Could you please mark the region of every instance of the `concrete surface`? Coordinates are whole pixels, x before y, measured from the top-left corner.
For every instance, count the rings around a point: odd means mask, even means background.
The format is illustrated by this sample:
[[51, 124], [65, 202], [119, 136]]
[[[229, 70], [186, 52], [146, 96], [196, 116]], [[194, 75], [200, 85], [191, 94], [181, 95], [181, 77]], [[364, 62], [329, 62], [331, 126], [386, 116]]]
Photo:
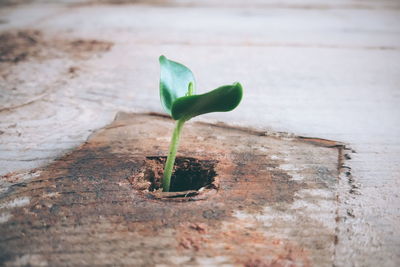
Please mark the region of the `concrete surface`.
[[[43, 265], [54, 266], [108, 265], [117, 266], [315, 266], [332, 266], [334, 262], [335, 243], [337, 239], [337, 180], [340, 169], [337, 162], [345, 152], [343, 145], [332, 142], [294, 137], [270, 135], [259, 132], [205, 123], [188, 123], [184, 128], [179, 155], [187, 165], [194, 159], [200, 164], [200, 172], [216, 175], [213, 185], [198, 191], [170, 192], [149, 191], [150, 184], [160, 187], [156, 177], [162, 177], [163, 165], [158, 159], [166, 154], [169, 143], [169, 133], [173, 130], [174, 122], [168, 118], [154, 115], [118, 113], [116, 120], [94, 134], [81, 146], [47, 166], [34, 170], [35, 177], [27, 180], [13, 174], [4, 177], [10, 184], [0, 199], [0, 212], [2, 219], [0, 230], [0, 261], [5, 267], [32, 263], [32, 256]], [[192, 164], [191, 179], [199, 168]]]
[[[240, 81], [246, 90], [243, 103], [232, 113], [207, 115], [199, 120], [224, 121], [230, 124], [250, 126], [269, 132], [286, 132], [341, 141], [346, 143], [356, 151], [346, 163], [351, 169], [350, 178], [344, 177], [339, 181], [340, 219], [337, 224], [338, 242], [332, 255], [336, 266], [398, 266], [400, 261], [400, 197], [398, 192], [400, 168], [400, 113], [398, 105], [400, 101], [400, 6], [398, 1], [337, 1], [330, 3], [321, 0], [276, 2], [255, 0], [243, 2], [177, 1], [160, 2], [120, 1], [116, 6], [110, 1], [33, 1], [22, 6], [16, 1], [3, 1], [0, 10], [0, 31], [5, 32], [40, 30], [41, 34], [38, 50], [19, 63], [1, 62], [0, 164], [2, 173], [27, 170], [45, 164], [84, 142], [91, 132], [109, 123], [118, 111], [162, 111], [158, 99], [158, 56], [162, 54], [188, 65], [196, 75], [199, 91], [212, 89], [222, 84]], [[75, 40], [95, 40], [114, 43], [109, 51], [90, 50], [86, 56], [78, 56], [61, 45]], [[55, 53], [46, 54], [50, 46]], [[349, 180], [353, 194], [348, 193]]]

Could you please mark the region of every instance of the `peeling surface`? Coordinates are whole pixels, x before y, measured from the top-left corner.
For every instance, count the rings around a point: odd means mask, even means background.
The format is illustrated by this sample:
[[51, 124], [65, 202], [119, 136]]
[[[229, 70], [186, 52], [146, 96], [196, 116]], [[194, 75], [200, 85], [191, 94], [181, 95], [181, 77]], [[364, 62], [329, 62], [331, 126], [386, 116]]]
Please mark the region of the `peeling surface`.
[[[139, 175], [148, 156], [162, 156], [167, 152], [168, 141], [156, 139], [171, 132], [174, 123], [170, 119], [153, 115], [120, 113], [112, 124], [93, 134], [85, 144], [44, 168], [40, 169], [39, 175], [27, 181], [23, 187], [12, 185], [0, 198], [0, 208], [12, 208], [13, 217], [6, 217], [0, 229], [0, 259], [4, 262], [18, 265], [18, 256], [33, 251], [52, 265], [57, 265], [66, 260], [72, 264], [121, 264], [132, 261], [148, 265], [162, 262], [170, 266], [185, 265], [224, 264], [243, 266], [310, 266], [317, 262], [319, 266], [331, 266], [335, 239], [337, 201], [333, 188], [337, 185], [339, 145], [331, 148], [307, 144], [296, 138], [283, 138], [255, 135], [242, 129], [226, 129], [210, 124], [188, 123], [184, 130], [179, 155], [204, 160], [215, 160], [215, 169], [219, 183], [218, 193], [196, 202], [170, 202], [149, 198], [137, 191], [129, 182], [132, 176]], [[296, 171], [304, 178], [300, 181], [294, 180], [285, 168], [280, 167], [286, 163], [279, 154], [283, 154], [297, 166]], [[118, 249], [118, 253], [109, 254], [110, 247], [105, 244], [112, 241]], [[202, 142], [195, 141], [199, 135], [205, 138]], [[269, 149], [256, 149], [262, 145]], [[126, 256], [120, 259], [119, 252]]]

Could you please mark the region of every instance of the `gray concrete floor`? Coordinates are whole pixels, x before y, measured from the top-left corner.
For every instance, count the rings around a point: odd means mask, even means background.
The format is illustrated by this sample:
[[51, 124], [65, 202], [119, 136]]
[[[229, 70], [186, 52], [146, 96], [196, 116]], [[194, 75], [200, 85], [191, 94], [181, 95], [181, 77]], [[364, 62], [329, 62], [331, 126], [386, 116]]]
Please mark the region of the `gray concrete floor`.
[[[226, 122], [230, 124], [248, 126], [272, 132], [280, 131], [346, 142], [355, 151], [348, 163], [360, 194], [340, 194], [340, 212], [353, 214], [338, 223], [339, 240], [333, 257], [336, 266], [400, 266], [400, 142], [400, 5], [398, 1], [342, 1], [328, 2], [320, 0], [290, 1], [253, 1], [158, 1], [115, 4], [110, 1], [35, 1], [22, 5], [14, 1], [0, 1], [0, 32], [36, 29], [42, 31], [42, 38], [48, 43], [65, 39], [94, 39], [113, 43], [111, 50], [78, 59], [51, 46], [45, 48], [56, 50], [51, 56], [33, 57], [17, 64], [0, 62], [4, 74], [0, 79], [0, 174], [30, 169], [47, 163], [85, 141], [91, 132], [109, 123], [118, 111], [162, 111], [158, 98], [158, 81], [159, 69], [157, 58], [161, 54], [184, 63], [192, 69], [197, 79], [199, 92], [239, 80], [245, 88], [243, 103], [232, 113], [218, 113], [205, 116], [199, 120]], [[73, 75], [67, 71], [72, 67], [78, 69]]]

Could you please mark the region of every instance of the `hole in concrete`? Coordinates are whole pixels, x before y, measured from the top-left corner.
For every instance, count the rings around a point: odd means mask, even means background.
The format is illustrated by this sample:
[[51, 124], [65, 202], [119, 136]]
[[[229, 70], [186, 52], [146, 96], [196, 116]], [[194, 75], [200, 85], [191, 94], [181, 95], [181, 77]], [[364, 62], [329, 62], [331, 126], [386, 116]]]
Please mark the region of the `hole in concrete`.
[[210, 190], [214, 190], [218, 189], [218, 183], [216, 179], [217, 175], [215, 168], [218, 161], [214, 160], [201, 160], [189, 157], [177, 157], [175, 162], [174, 169], [171, 179], [171, 183], [170, 192], [161, 192], [162, 184], [162, 179], [164, 170], [164, 166], [166, 161], [166, 157], [155, 156], [151, 157], [146, 157], [145, 165], [141, 172], [131, 177], [130, 181], [135, 189], [144, 192], [149, 192], [154, 193], [152, 197], [161, 198], [182, 198], [193, 197]]
[[[215, 181], [214, 177], [217, 175], [215, 169], [216, 161], [208, 160], [200, 160], [193, 158], [185, 157], [187, 158], [177, 157], [175, 162], [174, 169], [171, 179], [171, 183], [170, 192], [179, 192], [193, 190], [199, 190], [200, 188], [209, 186]], [[151, 183], [148, 191], [154, 191], [160, 188], [163, 174], [166, 157], [147, 157], [148, 162], [144, 178]]]

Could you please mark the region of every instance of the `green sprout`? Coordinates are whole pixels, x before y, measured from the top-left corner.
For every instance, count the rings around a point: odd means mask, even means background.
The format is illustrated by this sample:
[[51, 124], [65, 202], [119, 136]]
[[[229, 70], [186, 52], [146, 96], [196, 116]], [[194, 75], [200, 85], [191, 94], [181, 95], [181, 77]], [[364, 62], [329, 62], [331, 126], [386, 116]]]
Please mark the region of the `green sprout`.
[[180, 63], [169, 60], [164, 56], [160, 56], [159, 60], [161, 68], [160, 83], [160, 97], [162, 105], [167, 113], [177, 122], [173, 132], [168, 155], [164, 170], [162, 184], [164, 192], [169, 192], [171, 179], [180, 137], [183, 126], [185, 122], [196, 116], [212, 112], [226, 112], [235, 109], [239, 104], [242, 98], [243, 90], [240, 83], [235, 83], [231, 85], [225, 85], [204, 94], [195, 95], [195, 82], [193, 74], [190, 69]]

